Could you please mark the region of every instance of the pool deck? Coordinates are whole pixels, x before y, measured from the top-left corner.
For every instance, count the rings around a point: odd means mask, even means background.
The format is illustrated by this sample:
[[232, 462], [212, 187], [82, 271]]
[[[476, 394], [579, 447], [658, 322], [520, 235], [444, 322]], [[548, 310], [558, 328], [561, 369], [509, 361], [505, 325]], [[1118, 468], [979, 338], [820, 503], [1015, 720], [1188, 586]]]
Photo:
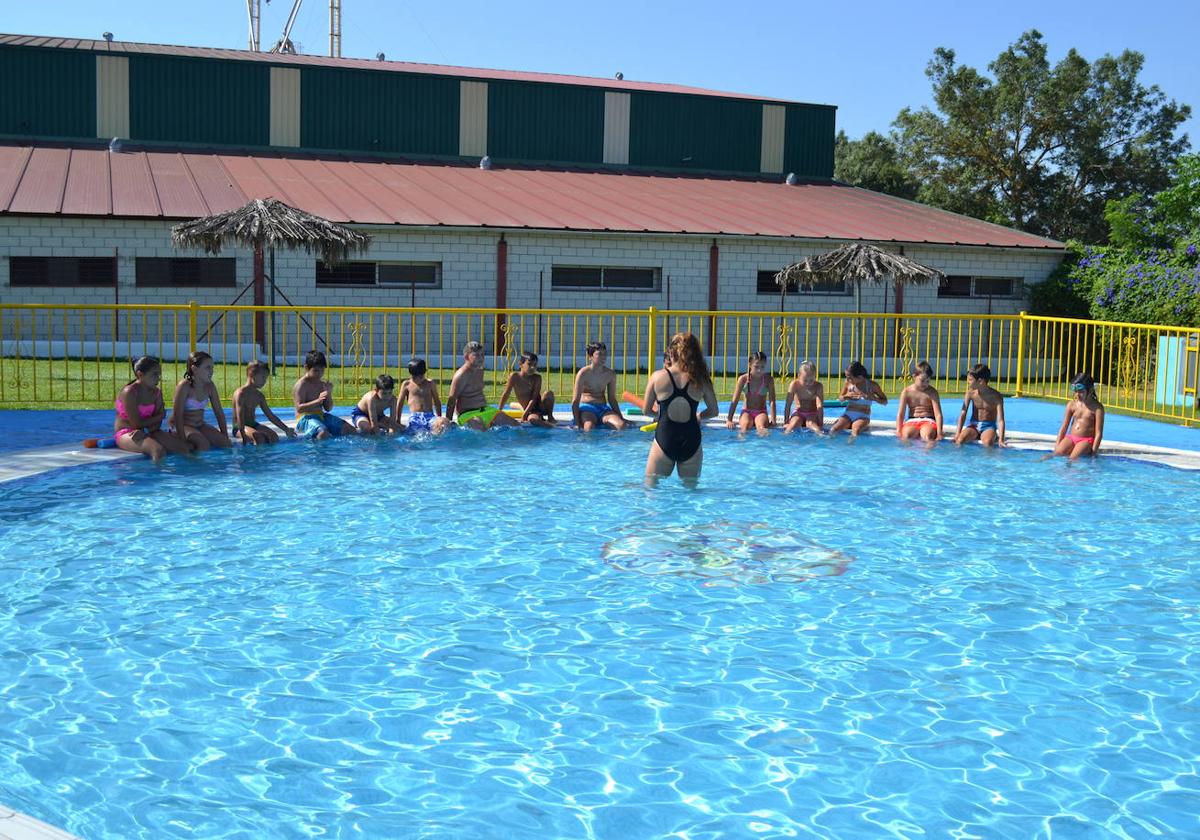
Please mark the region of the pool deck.
[[[0, 452], [0, 483], [26, 478], [57, 469], [145, 457], [115, 449], [88, 449], [77, 443]], [[1101, 457], [1122, 457], [1192, 471], [1200, 471], [1200, 450], [1183, 449], [1128, 441], [1106, 439], [1103, 443]], [[1056, 436], [1052, 434], [1011, 430], [1006, 433], [1010, 448], [1047, 452], [1053, 449]], [[874, 419], [867, 434], [876, 437], [894, 437], [895, 420]], [[571, 413], [560, 411], [555, 416], [565, 431], [572, 420]], [[706, 423], [706, 429], [725, 431], [724, 420], [716, 419]], [[948, 423], [943, 427], [946, 434], [953, 435], [955, 426]], [[1166, 425], [1148, 420], [1132, 420], [1139, 424]], [[635, 422], [645, 421], [644, 417], [631, 417]], [[297, 445], [289, 441], [282, 441], [280, 445]]]
[[16, 811], [0, 803], [0, 840], [80, 840], [75, 836]]

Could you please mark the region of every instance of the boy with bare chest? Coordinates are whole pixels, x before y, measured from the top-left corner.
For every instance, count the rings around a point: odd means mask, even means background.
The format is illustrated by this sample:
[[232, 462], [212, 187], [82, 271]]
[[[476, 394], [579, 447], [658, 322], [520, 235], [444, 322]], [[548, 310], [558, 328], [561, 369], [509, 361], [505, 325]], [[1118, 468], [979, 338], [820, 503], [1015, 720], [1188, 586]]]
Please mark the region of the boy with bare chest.
[[499, 409], [488, 406], [484, 394], [484, 365], [485, 355], [482, 344], [476, 341], [470, 341], [465, 345], [463, 353], [465, 362], [454, 374], [446, 404], [447, 419], [454, 420], [456, 415], [460, 423], [476, 430], [485, 430], [493, 426], [514, 426], [517, 422]]
[[[954, 442], [959, 445], [977, 440], [984, 446], [1006, 446], [1005, 431], [1004, 397], [989, 385], [991, 372], [987, 365], [977, 364], [966, 374], [967, 389], [958, 420]], [[971, 414], [970, 422], [966, 423], [968, 410]]]
[[933, 373], [931, 365], [925, 360], [914, 365], [914, 382], [903, 390], [900, 398], [897, 418], [896, 435], [902, 440], [910, 440], [918, 438], [929, 443], [934, 443], [941, 437], [943, 418], [939, 394], [930, 383]]
[[410, 412], [407, 430], [411, 433], [425, 433], [440, 434], [448, 427], [449, 421], [441, 415], [442, 406], [435, 382], [426, 377], [427, 367], [424, 359], [414, 358], [407, 364], [411, 378], [403, 383], [398, 393], [402, 413], [405, 401]]
[[538, 355], [527, 351], [521, 355], [519, 369], [510, 375], [498, 405], [502, 407], [506, 405], [510, 394], [515, 396], [523, 411], [521, 420], [537, 426], [552, 427], [556, 425], [553, 414], [554, 408], [554, 392], [549, 390], [541, 392], [542, 379], [538, 371]]
[[247, 365], [247, 383], [233, 393], [233, 434], [240, 434], [243, 445], [273, 444], [278, 441], [278, 436], [273, 430], [256, 421], [256, 413], [260, 408], [266, 417], [270, 421], [290, 438], [296, 438], [296, 433], [279, 419], [271, 410], [261, 389], [265, 386], [270, 370], [268, 365], [264, 362], [256, 360]]
[[344, 420], [333, 415], [332, 384], [323, 379], [327, 364], [325, 355], [321, 351], [313, 350], [306, 355], [304, 365], [306, 373], [295, 382], [293, 396], [296, 418], [295, 430], [306, 439], [319, 439], [355, 434], [355, 428]]
[[584, 431], [589, 431], [602, 424], [617, 430], [625, 429], [627, 422], [621, 414], [617, 397], [615, 372], [606, 365], [607, 348], [604, 342], [592, 342], [586, 348], [588, 363], [578, 371], [574, 385], [572, 412], [576, 427]]

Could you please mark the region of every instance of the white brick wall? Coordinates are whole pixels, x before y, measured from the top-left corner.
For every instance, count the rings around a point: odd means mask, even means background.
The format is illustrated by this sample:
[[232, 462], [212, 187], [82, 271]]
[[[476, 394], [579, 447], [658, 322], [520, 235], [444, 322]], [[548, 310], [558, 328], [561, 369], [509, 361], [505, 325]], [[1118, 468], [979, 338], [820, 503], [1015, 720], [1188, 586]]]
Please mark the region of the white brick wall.
[[[668, 304], [668, 278], [671, 309], [708, 309], [709, 237], [687, 236], [529, 232], [504, 233], [508, 246], [508, 305], [512, 308], [537, 308], [540, 275], [544, 308], [665, 309]], [[252, 278], [252, 253], [246, 249], [227, 249], [222, 255], [237, 258], [237, 289], [138, 289], [135, 282], [135, 257], [203, 256], [202, 252], [177, 250], [170, 244], [170, 223], [163, 221], [0, 216], [0, 301], [9, 302], [113, 303], [113, 289], [27, 289], [8, 286], [8, 256], [110, 256], [117, 247], [120, 303], [156, 304], [196, 302], [208, 305], [227, 305]], [[442, 288], [416, 290], [417, 307], [490, 307], [495, 306], [498, 232], [375, 228], [367, 259], [442, 262]], [[778, 312], [779, 296], [756, 294], [757, 271], [775, 271], [800, 258], [829, 250], [835, 243], [718, 237], [720, 310]], [[955, 275], [1022, 277], [1027, 286], [1045, 280], [1062, 255], [1031, 250], [940, 246], [907, 246], [907, 256]], [[275, 259], [278, 286], [296, 306], [337, 305], [407, 307], [411, 299], [408, 288], [316, 288], [314, 256], [301, 252], [278, 252]], [[662, 270], [662, 288], [653, 292], [580, 292], [551, 290], [551, 269], [555, 264], [653, 267]], [[935, 285], [905, 289], [904, 310], [911, 313], [984, 314], [989, 310], [987, 299], [938, 299]], [[854, 312], [854, 296], [789, 293], [788, 312]], [[864, 313], [884, 311], [884, 288], [866, 285], [861, 296]], [[1021, 299], [992, 299], [993, 314], [1012, 314], [1026, 307]], [[408, 344], [409, 322], [399, 321], [376, 329], [400, 332]], [[610, 325], [601, 337], [614, 343], [618, 327]], [[525, 342], [545, 352], [546, 338]], [[575, 344], [593, 337], [575, 332], [570, 337]], [[548, 343], [557, 349], [561, 345], [556, 330]], [[895, 303], [889, 288], [886, 308], [892, 312]], [[465, 322], [455, 338], [460, 341], [466, 333]], [[249, 292], [240, 301], [253, 302]], [[247, 319], [241, 332], [252, 329]], [[577, 348], [562, 346], [563, 353]]]

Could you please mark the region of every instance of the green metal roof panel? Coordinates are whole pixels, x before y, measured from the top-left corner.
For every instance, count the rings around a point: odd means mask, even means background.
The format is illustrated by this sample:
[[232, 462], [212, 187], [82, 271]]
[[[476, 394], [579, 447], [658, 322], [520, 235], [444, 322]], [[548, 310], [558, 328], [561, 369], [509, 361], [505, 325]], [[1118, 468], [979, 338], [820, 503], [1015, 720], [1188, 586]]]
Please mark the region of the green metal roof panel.
[[603, 162], [604, 92], [600, 90], [525, 82], [489, 81], [488, 86], [488, 154], [497, 158], [588, 163]]
[[832, 178], [834, 169], [834, 147], [836, 110], [830, 107], [799, 105], [787, 105], [786, 109], [784, 151], [784, 172], [793, 172], [800, 177], [821, 178]]
[[757, 173], [760, 166], [762, 106], [760, 102], [671, 94], [635, 92], [631, 94], [629, 156], [629, 165]]
[[441, 155], [457, 155], [459, 130], [459, 79], [408, 74], [305, 67], [301, 72], [301, 146], [306, 148]]
[[264, 65], [170, 56], [130, 54], [129, 61], [130, 131], [132, 139], [246, 146], [264, 146], [269, 145], [270, 69]]
[[8, 135], [52, 137], [94, 137], [96, 130], [96, 90], [95, 57], [91, 52], [7, 46], [0, 46], [0, 134]]

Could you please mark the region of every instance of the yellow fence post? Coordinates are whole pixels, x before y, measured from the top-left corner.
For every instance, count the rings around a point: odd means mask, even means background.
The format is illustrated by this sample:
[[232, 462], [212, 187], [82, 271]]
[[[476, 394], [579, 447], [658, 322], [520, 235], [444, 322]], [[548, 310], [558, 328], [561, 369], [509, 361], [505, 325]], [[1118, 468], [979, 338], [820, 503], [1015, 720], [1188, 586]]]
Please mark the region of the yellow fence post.
[[189, 353], [194, 353], [197, 348], [198, 305], [196, 301], [193, 300], [188, 303], [189, 308], [188, 319], [189, 343]]
[[648, 347], [647, 352], [648, 374], [653, 373], [656, 367], [655, 361], [657, 356], [656, 339], [656, 311], [655, 307], [651, 306], [648, 311]]
[[1021, 393], [1026, 342], [1026, 322], [1027, 314], [1025, 311], [1021, 311], [1018, 316], [1019, 323], [1018, 334], [1018, 343], [1016, 365], [1016, 381], [1014, 391], [1014, 397], [1019, 397]]

